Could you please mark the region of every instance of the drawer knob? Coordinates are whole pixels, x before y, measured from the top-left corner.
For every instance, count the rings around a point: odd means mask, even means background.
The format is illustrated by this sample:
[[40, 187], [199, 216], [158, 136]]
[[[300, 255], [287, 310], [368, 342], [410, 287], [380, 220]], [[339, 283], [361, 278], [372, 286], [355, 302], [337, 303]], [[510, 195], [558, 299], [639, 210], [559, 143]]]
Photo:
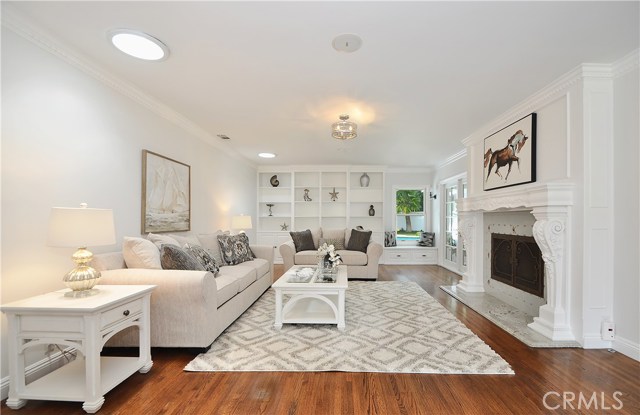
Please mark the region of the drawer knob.
[[398, 257], [401, 257], [401, 255], [399, 254], [395, 255]]
[[124, 316], [128, 316], [130, 313], [130, 311], [128, 310], [124, 310], [123, 313]]

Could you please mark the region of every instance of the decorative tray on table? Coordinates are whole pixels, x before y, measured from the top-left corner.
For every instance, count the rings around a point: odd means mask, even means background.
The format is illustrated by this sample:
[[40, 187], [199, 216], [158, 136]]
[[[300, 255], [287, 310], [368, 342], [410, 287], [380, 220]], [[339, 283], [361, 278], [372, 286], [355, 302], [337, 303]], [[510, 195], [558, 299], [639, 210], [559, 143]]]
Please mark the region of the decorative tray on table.
[[287, 280], [287, 282], [292, 283], [310, 283], [319, 272], [317, 267], [305, 267], [296, 270]]

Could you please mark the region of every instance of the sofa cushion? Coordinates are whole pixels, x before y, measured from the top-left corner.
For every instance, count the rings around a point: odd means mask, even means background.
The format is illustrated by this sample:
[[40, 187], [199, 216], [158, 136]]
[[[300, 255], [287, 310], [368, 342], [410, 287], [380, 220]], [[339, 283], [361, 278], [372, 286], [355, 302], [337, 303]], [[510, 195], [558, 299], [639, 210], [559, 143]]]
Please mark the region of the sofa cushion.
[[309, 250], [305, 251], [302, 251], [295, 254], [294, 260], [294, 264], [299, 265], [317, 265], [319, 261], [318, 253], [317, 250]]
[[186, 251], [199, 261], [205, 270], [211, 272], [215, 277], [219, 271], [219, 266], [216, 262], [214, 258], [202, 247], [196, 244], [185, 243], [183, 249]]
[[127, 268], [162, 269], [159, 251], [155, 244], [149, 240], [137, 237], [124, 237], [123, 244], [123, 255]]
[[232, 298], [239, 292], [238, 288], [239, 284], [238, 279], [231, 275], [221, 273], [218, 277], [215, 278], [216, 283], [217, 287], [217, 304], [218, 308]]
[[180, 245], [181, 246], [183, 246], [188, 243], [188, 244], [193, 245], [202, 245], [197, 236], [192, 234], [188, 234], [186, 233], [181, 235], [179, 234], [170, 234], [166, 235], [176, 240]]
[[359, 251], [349, 250], [338, 250], [337, 253], [341, 256], [342, 264], [350, 266], [363, 266], [368, 264], [368, 258], [367, 254]]
[[163, 235], [151, 233], [147, 234], [147, 239], [154, 243], [160, 250], [161, 246], [166, 244], [175, 246], [182, 247], [182, 244], [175, 239], [168, 235]]
[[341, 250], [345, 249], [344, 238], [344, 236], [341, 238], [334, 239], [330, 238], [326, 238], [324, 237], [319, 239], [319, 246], [321, 246], [325, 243], [328, 245], [333, 245], [335, 250]]
[[241, 292], [254, 282], [257, 280], [256, 271], [253, 267], [245, 265], [245, 263], [242, 264], [228, 267], [225, 267], [219, 272], [224, 275], [232, 278], [238, 282], [237, 292]]
[[256, 258], [251, 261], [248, 261], [241, 264], [241, 266], [245, 266], [250, 267], [256, 270], [256, 277], [257, 279], [261, 277], [270, 272], [270, 264], [267, 260], [260, 258]]
[[217, 237], [218, 235], [229, 234], [229, 231], [223, 232], [221, 229], [215, 232], [210, 234], [199, 234], [197, 237], [200, 243], [200, 245], [208, 251], [220, 266], [225, 266], [226, 264], [222, 259], [220, 248]]
[[298, 252], [316, 249], [312, 235], [311, 231], [308, 229], [304, 231], [294, 232], [290, 232], [290, 235], [294, 243], [295, 248], [297, 253]]
[[192, 270], [203, 271], [205, 270], [201, 263], [196, 258], [180, 247], [170, 244], [163, 244], [160, 251], [161, 263], [163, 269], [184, 270]]
[[350, 236], [349, 241], [347, 245], [347, 250], [351, 250], [358, 251], [365, 253], [371, 237], [372, 231], [361, 231], [353, 229]]
[[311, 231], [314, 247], [314, 249], [318, 249], [320, 245], [319, 243], [319, 239], [323, 236], [323, 232], [322, 228], [319, 227], [317, 228], [309, 230]]
[[222, 255], [222, 260], [228, 265], [236, 265], [247, 261], [251, 261], [254, 257], [253, 253], [250, 248], [248, 236], [244, 233], [242, 233], [235, 235], [218, 235], [218, 242], [220, 247], [220, 251]]

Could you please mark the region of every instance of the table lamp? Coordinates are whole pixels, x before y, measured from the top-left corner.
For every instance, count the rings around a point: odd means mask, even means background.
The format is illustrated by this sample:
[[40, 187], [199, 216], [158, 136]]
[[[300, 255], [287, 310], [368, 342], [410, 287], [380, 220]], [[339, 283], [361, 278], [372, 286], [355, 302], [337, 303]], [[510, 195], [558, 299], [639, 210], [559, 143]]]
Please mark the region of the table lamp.
[[231, 222], [231, 228], [234, 229], [238, 229], [241, 233], [245, 231], [244, 230], [248, 229], [252, 229], [252, 227], [251, 216], [239, 215], [237, 216], [233, 216]]
[[93, 289], [102, 274], [89, 265], [94, 255], [85, 248], [89, 246], [115, 245], [115, 231], [112, 209], [100, 209], [88, 208], [86, 203], [82, 203], [80, 208], [52, 208], [49, 222], [48, 245], [56, 247], [73, 247], [78, 248], [72, 257], [77, 267], [70, 271], [64, 276], [63, 281], [72, 291], [65, 293], [65, 296], [74, 297], [84, 297], [96, 294], [99, 290]]

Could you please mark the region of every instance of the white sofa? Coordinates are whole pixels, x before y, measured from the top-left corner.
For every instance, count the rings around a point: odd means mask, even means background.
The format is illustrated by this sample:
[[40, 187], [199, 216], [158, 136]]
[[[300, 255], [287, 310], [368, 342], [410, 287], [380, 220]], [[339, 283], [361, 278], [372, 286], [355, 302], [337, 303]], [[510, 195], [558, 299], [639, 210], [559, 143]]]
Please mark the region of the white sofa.
[[[376, 280], [378, 276], [378, 268], [379, 260], [383, 252], [383, 248], [381, 244], [370, 240], [367, 246], [366, 253], [358, 251], [342, 249], [335, 251], [341, 256], [342, 264], [347, 266], [347, 275], [349, 279], [359, 279]], [[335, 238], [342, 235], [347, 246], [351, 233], [351, 229], [328, 229], [323, 232], [322, 228], [311, 230], [314, 245], [316, 250], [308, 250], [297, 252], [293, 241], [289, 241], [279, 246], [279, 250], [282, 256], [285, 271], [289, 269], [294, 265], [317, 265], [319, 260], [317, 250], [320, 244], [321, 238]]]
[[[256, 256], [254, 260], [235, 265], [221, 267], [218, 276], [214, 277], [211, 272], [155, 269], [127, 268], [122, 252], [117, 252], [94, 255], [93, 266], [103, 274], [98, 284], [126, 285], [147, 284], [158, 285], [151, 295], [151, 327], [150, 334], [152, 347], [173, 347], [208, 348], [215, 339], [271, 286], [273, 275], [273, 248], [268, 246], [251, 245], [251, 249]], [[128, 329], [115, 336], [108, 342], [106, 346], [138, 346], [137, 330]]]

